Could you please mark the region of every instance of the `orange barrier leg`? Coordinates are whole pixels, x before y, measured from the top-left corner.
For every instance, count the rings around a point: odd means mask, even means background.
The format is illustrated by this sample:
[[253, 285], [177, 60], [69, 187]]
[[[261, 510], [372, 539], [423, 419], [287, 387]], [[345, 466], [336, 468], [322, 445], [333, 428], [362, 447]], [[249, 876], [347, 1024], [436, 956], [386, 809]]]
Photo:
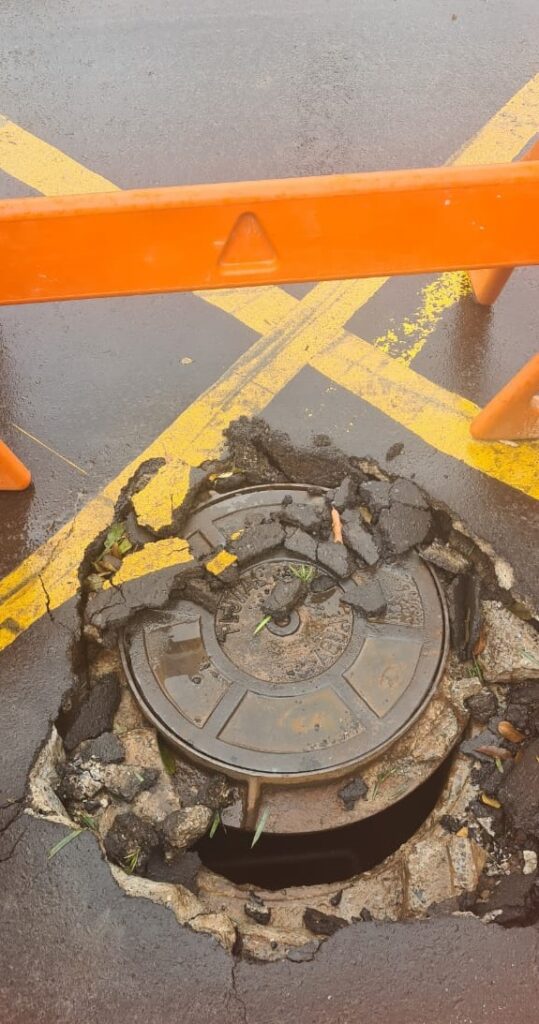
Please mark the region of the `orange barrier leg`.
[[[472, 287], [476, 301], [482, 305], [493, 305], [512, 273], [514, 267], [503, 267], [475, 270], [469, 271]], [[523, 161], [539, 160], [539, 137], [522, 158]]]
[[24, 490], [31, 484], [31, 476], [30, 472], [24, 465], [0, 439], [0, 490]]
[[539, 354], [536, 354], [488, 404], [471, 424], [471, 433], [474, 438], [484, 440], [528, 440], [539, 439]]

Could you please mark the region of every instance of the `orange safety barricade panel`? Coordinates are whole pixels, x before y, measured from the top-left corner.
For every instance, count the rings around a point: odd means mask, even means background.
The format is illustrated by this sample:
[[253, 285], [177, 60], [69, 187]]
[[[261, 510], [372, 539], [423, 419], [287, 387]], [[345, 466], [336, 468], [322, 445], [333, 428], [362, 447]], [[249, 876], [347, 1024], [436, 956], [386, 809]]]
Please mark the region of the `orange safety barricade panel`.
[[24, 465], [11, 451], [6, 444], [0, 440], [0, 490], [24, 490], [31, 484], [31, 476], [30, 472]]
[[0, 250], [2, 254], [0, 304], [92, 297], [363, 277], [539, 263], [539, 160], [487, 167], [458, 167], [141, 190], [75, 197], [0, 200]]
[[[482, 305], [489, 305], [493, 304], [507, 282], [513, 271], [513, 266], [496, 268], [482, 269], [469, 272], [476, 301]], [[522, 161], [539, 161], [539, 137], [522, 158]], [[539, 222], [535, 226], [539, 232]], [[518, 230], [518, 224], [515, 229]]]
[[487, 405], [471, 424], [471, 433], [474, 438], [485, 440], [528, 440], [539, 439], [539, 354], [536, 354]]

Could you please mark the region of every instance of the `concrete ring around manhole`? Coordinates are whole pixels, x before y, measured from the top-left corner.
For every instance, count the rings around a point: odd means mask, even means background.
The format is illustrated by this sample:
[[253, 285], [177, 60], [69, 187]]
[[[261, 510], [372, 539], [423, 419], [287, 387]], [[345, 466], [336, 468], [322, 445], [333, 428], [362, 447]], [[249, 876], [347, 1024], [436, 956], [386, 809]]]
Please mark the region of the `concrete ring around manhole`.
[[[444, 599], [433, 572], [413, 553], [373, 570], [356, 570], [343, 579], [315, 560], [290, 553], [284, 533], [280, 544], [269, 553], [262, 552], [242, 568], [236, 580], [224, 589], [215, 613], [182, 598], [169, 604], [166, 610], [147, 612], [124, 630], [121, 640], [122, 660], [129, 684], [143, 711], [161, 734], [189, 759], [219, 771], [235, 781], [239, 797], [222, 818], [233, 827], [254, 828], [263, 808], [267, 811], [269, 832], [303, 832], [334, 828], [381, 810], [375, 779], [389, 771], [397, 785], [384, 786], [384, 798], [392, 792], [395, 800], [417, 786], [438, 764], [456, 738], [455, 729], [446, 730], [440, 759], [410, 755], [425, 718], [429, 733], [445, 699], [441, 685], [448, 648], [448, 626]], [[289, 499], [306, 510], [320, 508], [324, 492], [318, 488], [276, 486], [250, 489], [217, 498], [198, 510], [187, 523], [186, 536], [195, 555], [204, 557], [259, 520], [267, 523]], [[295, 608], [271, 629], [261, 626], [268, 600], [276, 585], [328, 576], [333, 585], [318, 590], [306, 583]], [[354, 608], [355, 593], [375, 577], [383, 595], [382, 613], [368, 618]], [[369, 800], [352, 803], [341, 795], [359, 774], [370, 776], [376, 770]], [[400, 749], [401, 766], [394, 760]]]

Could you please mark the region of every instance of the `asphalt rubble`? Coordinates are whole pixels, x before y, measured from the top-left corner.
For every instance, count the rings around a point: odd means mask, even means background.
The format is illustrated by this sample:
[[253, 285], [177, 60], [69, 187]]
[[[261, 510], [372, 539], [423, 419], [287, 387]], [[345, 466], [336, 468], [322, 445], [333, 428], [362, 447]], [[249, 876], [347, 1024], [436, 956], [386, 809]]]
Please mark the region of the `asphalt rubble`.
[[[385, 610], [384, 594], [376, 576], [380, 567], [414, 550], [434, 569], [447, 598], [451, 627], [451, 655], [476, 682], [476, 693], [466, 701], [470, 721], [460, 750], [473, 760], [477, 796], [462, 819], [445, 821], [448, 833], [473, 835], [489, 855], [477, 888], [449, 906], [432, 907], [432, 913], [467, 912], [504, 926], [527, 925], [539, 919], [537, 864], [539, 848], [539, 635], [533, 612], [501, 585], [495, 555], [468, 533], [448, 510], [434, 505], [412, 480], [387, 476], [368, 458], [349, 458], [333, 446], [328, 436], [316, 436], [312, 445], [301, 450], [262, 421], [241, 419], [228, 428], [223, 458], [194, 471], [192, 489], [170, 528], [155, 534], [138, 524], [131, 499], [160, 466], [146, 464], [123, 492], [111, 527], [115, 541], [110, 544], [110, 530], [93, 541], [81, 564], [80, 639], [73, 656], [78, 682], [66, 696], [56, 724], [62, 749], [56, 763], [55, 792], [74, 824], [95, 832], [108, 859], [126, 873], [193, 886], [199, 864], [193, 846], [214, 827], [234, 795], [229, 779], [178, 760], [158, 735], [126, 748], [123, 738], [140, 714], [122, 680], [117, 651], [119, 631], [149, 609], [165, 609], [181, 596], [213, 611], [246, 566], [280, 548], [317, 569], [277, 583], [263, 610], [278, 624], [305, 600], [307, 593], [328, 590], [360, 568], [363, 581], [347, 599], [357, 613], [375, 621]], [[187, 516], [211, 497], [249, 487], [293, 483], [313, 487], [313, 500], [308, 506], [287, 498], [275, 513], [255, 515], [245, 530], [226, 545], [231, 564], [216, 576], [206, 567], [219, 552], [116, 586], [113, 579], [123, 559], [169, 536], [181, 537]], [[334, 916], [307, 909], [304, 924], [319, 939], [345, 926], [336, 909]], [[245, 913], [260, 924], [270, 924], [271, 913], [254, 891], [246, 898]], [[343, 800], [353, 802], [365, 796], [361, 777], [344, 788]]]

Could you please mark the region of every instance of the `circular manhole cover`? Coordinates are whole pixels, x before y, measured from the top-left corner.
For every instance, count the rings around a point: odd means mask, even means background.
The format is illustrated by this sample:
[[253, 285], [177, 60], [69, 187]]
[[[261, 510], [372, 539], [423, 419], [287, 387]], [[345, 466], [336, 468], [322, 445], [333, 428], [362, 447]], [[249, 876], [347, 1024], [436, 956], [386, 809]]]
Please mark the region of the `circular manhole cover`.
[[[432, 572], [414, 553], [394, 564], [381, 565], [376, 575], [384, 593], [387, 609], [378, 619], [369, 621], [341, 600], [368, 577], [367, 571], [357, 570], [351, 578], [310, 590], [303, 602], [282, 622], [272, 623], [257, 631], [268, 595], [279, 580], [291, 580], [306, 561], [290, 555], [283, 546], [242, 569], [234, 585], [224, 588], [215, 613], [190, 601], [179, 600], [165, 611], [148, 613], [127, 630], [122, 640], [122, 653], [130, 684], [144, 711], [159, 730], [186, 755], [250, 785], [252, 781], [282, 783], [317, 782], [346, 775], [387, 748], [411, 726], [430, 699], [443, 668], [447, 645], [446, 614], [440, 591]], [[316, 502], [321, 490], [279, 486], [249, 489], [213, 500], [192, 516], [185, 533], [195, 554], [204, 555], [229, 542], [230, 535], [271, 516], [286, 497], [304, 505]]]

